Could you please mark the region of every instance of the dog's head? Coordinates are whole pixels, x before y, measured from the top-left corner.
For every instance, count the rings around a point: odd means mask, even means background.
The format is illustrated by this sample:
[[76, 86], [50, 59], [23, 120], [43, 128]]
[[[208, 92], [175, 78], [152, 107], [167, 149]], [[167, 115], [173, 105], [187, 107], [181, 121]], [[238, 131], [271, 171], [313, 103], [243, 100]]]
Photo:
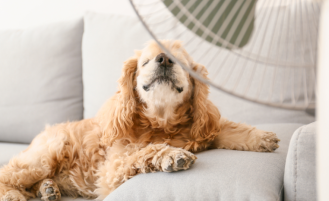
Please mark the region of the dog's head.
[[[159, 47], [156, 42], [152, 41], [142, 50], [137, 52], [138, 59], [135, 80], [136, 78], [136, 87], [140, 100], [147, 105], [147, 115], [151, 117], [156, 117], [165, 121], [171, 117], [176, 107], [184, 102], [190, 97], [193, 86], [189, 75], [181, 66], [170, 59]], [[193, 61], [182, 46], [180, 41], [161, 41], [164, 46], [181, 62], [187, 66], [192, 68], [194, 64]]]
[[[214, 107], [208, 99], [209, 87], [191, 76], [178, 64], [171, 60], [161, 49], [155, 41], [151, 41], [144, 49], [135, 51], [135, 55], [124, 63], [123, 72], [119, 82], [120, 91], [118, 92], [116, 100], [120, 102], [114, 106], [109, 106], [108, 112], [102, 111], [106, 116], [111, 115], [110, 119], [114, 117], [114, 121], [106, 125], [116, 133], [111, 132], [111, 138], [115, 138], [123, 133], [129, 133], [129, 129], [134, 125], [134, 115], [137, 111], [137, 105], [141, 103], [144, 105], [144, 115], [150, 119], [156, 119], [161, 127], [165, 128], [167, 121], [174, 117], [180, 120], [180, 115], [177, 111], [180, 107], [185, 106], [191, 111], [193, 111], [189, 118], [193, 119], [193, 124], [191, 126], [191, 135], [198, 137], [206, 137], [214, 130], [218, 129], [215, 125], [214, 121], [218, 121], [220, 117], [218, 110], [212, 108], [209, 112], [209, 107]], [[194, 62], [182, 46], [180, 41], [165, 41], [160, 41], [177, 59], [188, 67], [197, 72], [206, 79], [208, 74], [205, 67]], [[116, 107], [114, 110], [109, 107]]]

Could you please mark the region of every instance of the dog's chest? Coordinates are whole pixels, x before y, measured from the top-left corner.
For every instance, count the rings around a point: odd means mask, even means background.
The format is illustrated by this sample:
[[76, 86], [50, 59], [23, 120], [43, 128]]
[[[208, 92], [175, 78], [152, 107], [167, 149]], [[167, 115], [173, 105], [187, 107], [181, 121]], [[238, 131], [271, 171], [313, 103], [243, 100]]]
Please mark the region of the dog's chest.
[[190, 132], [190, 127], [189, 125], [181, 126], [182, 125], [174, 127], [158, 128], [147, 127], [149, 128], [142, 127], [136, 128], [135, 127], [134, 132], [135, 140], [139, 143], [143, 143], [150, 144], [148, 143], [156, 144], [165, 143], [172, 146], [179, 147], [184, 147], [187, 142], [191, 141]]

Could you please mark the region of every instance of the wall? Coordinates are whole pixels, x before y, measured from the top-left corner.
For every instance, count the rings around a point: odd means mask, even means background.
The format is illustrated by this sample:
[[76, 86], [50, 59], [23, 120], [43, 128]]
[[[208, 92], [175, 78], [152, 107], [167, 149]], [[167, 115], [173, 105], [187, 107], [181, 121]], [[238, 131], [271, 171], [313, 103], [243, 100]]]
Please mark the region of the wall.
[[57, 21], [83, 16], [84, 12], [89, 11], [95, 11], [105, 13], [113, 13], [125, 15], [136, 16], [130, 4], [129, 0], [0, 0], [0, 29], [11, 29], [24, 28]]
[[[135, 16], [136, 15], [131, 6], [129, 0], [0, 0], [0, 29], [20, 28], [24, 28], [61, 20], [83, 16], [83, 13], [87, 11], [94, 11], [104, 13], [112, 13], [124, 15]], [[271, 5], [281, 4], [284, 7], [285, 1], [280, 1], [272, 3], [260, 3], [261, 7]], [[148, 0], [148, 4], [156, 1]]]

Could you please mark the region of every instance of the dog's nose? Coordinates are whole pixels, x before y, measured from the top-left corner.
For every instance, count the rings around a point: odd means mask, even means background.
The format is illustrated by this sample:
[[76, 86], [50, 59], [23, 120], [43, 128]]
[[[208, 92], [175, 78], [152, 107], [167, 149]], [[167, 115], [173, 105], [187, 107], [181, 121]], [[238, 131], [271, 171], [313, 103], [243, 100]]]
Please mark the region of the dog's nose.
[[161, 53], [158, 55], [157, 56], [155, 60], [161, 67], [173, 67], [173, 63], [174, 64], [172, 60], [163, 53]]

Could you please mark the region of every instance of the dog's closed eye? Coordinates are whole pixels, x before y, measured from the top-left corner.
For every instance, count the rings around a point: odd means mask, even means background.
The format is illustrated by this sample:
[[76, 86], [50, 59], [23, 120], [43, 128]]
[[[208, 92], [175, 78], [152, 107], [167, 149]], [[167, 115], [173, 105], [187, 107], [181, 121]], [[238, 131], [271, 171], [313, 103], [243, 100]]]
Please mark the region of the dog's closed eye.
[[144, 66], [150, 61], [148, 60], [146, 61], [141, 65]]

